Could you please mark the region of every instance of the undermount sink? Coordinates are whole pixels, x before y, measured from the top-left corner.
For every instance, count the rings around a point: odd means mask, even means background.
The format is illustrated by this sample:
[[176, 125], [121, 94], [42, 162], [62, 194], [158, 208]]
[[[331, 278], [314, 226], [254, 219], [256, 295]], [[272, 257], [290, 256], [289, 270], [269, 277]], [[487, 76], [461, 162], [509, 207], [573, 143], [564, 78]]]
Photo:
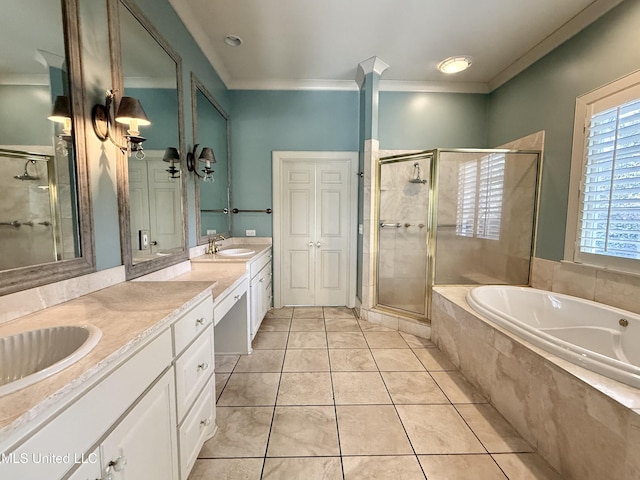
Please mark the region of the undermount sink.
[[45, 328], [26, 332], [6, 337], [0, 338], [0, 396], [11, 393], [34, 383], [62, 370], [81, 359], [93, 349], [102, 336], [101, 330], [94, 326], [88, 325], [79, 326], [73, 325]]
[[240, 256], [247, 255], [255, 253], [255, 250], [254, 250], [247, 248], [228, 248], [223, 250], [219, 250], [217, 253], [218, 255], [227, 256]]

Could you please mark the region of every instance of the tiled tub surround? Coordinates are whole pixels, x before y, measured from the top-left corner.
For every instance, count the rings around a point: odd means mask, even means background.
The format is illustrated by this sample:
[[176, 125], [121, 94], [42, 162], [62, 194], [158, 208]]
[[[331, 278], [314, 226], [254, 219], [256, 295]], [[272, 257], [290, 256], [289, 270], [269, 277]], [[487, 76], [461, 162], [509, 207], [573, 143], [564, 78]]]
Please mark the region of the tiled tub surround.
[[235, 479], [256, 480], [294, 479], [317, 480], [362, 480], [380, 479], [429, 480], [560, 480], [559, 476], [505, 421], [478, 391], [469, 385], [455, 368], [429, 340], [356, 319], [351, 311], [342, 307], [273, 309], [265, 319], [254, 342], [252, 355], [216, 356], [216, 378], [218, 433], [204, 447], [189, 480]]
[[432, 339], [469, 381], [481, 391], [514, 428], [569, 480], [610, 479], [627, 480], [640, 479], [640, 390], [591, 372], [545, 352], [499, 327], [472, 310], [465, 299], [470, 287], [435, 287], [432, 310]]

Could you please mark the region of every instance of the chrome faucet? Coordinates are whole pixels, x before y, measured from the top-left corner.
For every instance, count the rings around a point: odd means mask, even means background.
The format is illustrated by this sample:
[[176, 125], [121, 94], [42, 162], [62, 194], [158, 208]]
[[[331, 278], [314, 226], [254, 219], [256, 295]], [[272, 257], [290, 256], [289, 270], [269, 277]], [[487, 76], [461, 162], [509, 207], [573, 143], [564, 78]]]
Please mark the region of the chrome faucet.
[[208, 243], [208, 247], [206, 251], [206, 254], [217, 254], [219, 250], [219, 245], [216, 244], [217, 241], [222, 241], [226, 239], [227, 238], [222, 235], [218, 235], [209, 239]]

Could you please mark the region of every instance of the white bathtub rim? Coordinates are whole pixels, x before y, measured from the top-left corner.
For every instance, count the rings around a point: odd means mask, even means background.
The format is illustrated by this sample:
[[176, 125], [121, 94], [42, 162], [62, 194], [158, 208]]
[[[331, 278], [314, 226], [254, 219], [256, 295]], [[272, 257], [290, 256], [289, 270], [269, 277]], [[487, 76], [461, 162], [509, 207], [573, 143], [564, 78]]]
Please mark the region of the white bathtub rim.
[[[500, 331], [505, 331], [539, 348], [549, 355], [555, 356], [583, 369], [588, 370], [635, 389], [640, 389], [640, 379], [639, 368], [612, 358], [572, 344], [539, 330], [534, 334], [528, 330], [534, 327], [523, 326], [524, 324], [511, 316], [488, 306], [481, 305], [473, 298], [472, 293], [475, 289], [471, 289], [466, 296], [466, 300], [472, 311], [483, 316], [482, 320], [499, 327]], [[579, 298], [547, 291], [558, 296], [574, 299]], [[623, 310], [611, 307], [611, 309], [624, 314], [632, 314]], [[589, 363], [585, 361], [585, 354], [588, 358], [598, 361]], [[604, 304], [583, 300], [593, 305], [601, 306]], [[529, 287], [512, 287], [512, 288], [536, 290]]]

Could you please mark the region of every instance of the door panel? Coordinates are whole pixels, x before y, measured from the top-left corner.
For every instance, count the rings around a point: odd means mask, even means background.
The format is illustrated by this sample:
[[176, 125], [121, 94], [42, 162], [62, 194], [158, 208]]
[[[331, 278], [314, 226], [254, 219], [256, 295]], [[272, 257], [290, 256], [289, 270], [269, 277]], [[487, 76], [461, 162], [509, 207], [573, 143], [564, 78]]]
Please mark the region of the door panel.
[[280, 236], [280, 252], [278, 265], [281, 305], [348, 305], [350, 291], [349, 282], [352, 275], [351, 261], [356, 259], [351, 252], [357, 229], [355, 218], [355, 199], [356, 187], [355, 174], [350, 171], [357, 160], [356, 156], [350, 153], [340, 154], [324, 152], [290, 152], [294, 155], [279, 158], [274, 154], [279, 172], [275, 177], [279, 179], [274, 195], [279, 199], [279, 220], [273, 233]]

